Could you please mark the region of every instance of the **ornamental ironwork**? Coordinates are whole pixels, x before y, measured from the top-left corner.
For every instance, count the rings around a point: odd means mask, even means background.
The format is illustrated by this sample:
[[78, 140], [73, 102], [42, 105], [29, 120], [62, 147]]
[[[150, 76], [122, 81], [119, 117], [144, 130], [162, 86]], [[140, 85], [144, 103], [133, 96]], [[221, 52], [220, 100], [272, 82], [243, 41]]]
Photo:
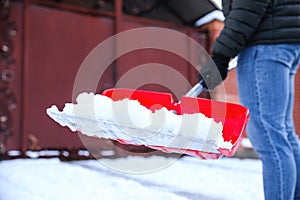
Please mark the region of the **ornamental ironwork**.
[[13, 56], [14, 47], [12, 38], [17, 34], [17, 29], [16, 22], [10, 18], [10, 11], [9, 0], [1, 0], [0, 7], [0, 25], [1, 29], [0, 36], [0, 156], [6, 153], [6, 149], [8, 137], [12, 134], [11, 127], [12, 129], [12, 112], [16, 107], [16, 98], [14, 92], [11, 91], [10, 88], [15, 79], [15, 73], [14, 68], [16, 61]]

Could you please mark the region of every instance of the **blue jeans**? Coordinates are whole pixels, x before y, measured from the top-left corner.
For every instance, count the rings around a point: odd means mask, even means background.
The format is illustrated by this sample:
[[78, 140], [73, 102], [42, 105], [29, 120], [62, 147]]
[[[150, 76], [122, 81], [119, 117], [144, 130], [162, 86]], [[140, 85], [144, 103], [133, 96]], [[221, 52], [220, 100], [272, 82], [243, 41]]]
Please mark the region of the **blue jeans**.
[[278, 44], [274, 45], [258, 45], [246, 48], [239, 54], [237, 70], [239, 97], [242, 104], [248, 108], [250, 112], [250, 119], [247, 128], [247, 134], [252, 144], [254, 149], [258, 154], [263, 164], [263, 171], [264, 193], [266, 200], [287, 200], [300, 199], [300, 148], [299, 139], [295, 132], [293, 117], [294, 91], [294, 80], [295, 74], [300, 63], [300, 44]]

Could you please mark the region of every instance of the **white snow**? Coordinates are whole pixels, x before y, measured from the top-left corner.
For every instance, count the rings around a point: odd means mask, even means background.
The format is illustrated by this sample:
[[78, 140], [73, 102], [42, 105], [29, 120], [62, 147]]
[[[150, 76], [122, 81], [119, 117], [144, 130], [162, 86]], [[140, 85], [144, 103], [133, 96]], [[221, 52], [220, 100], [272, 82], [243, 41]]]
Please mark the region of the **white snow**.
[[97, 136], [101, 138], [122, 139], [132, 144], [142, 144], [148, 146], [150, 145], [199, 150], [207, 152], [215, 152], [220, 148], [231, 149], [233, 145], [228, 141], [224, 141], [222, 134], [223, 125], [214, 121], [214, 119], [206, 117], [204, 114], [200, 113], [178, 115], [164, 108], [162, 108], [153, 112], [142, 105], [136, 100], [125, 99], [117, 101], [114, 101], [107, 97], [99, 94], [87, 93], [82, 93], [77, 97], [76, 104], [66, 103], [64, 109], [60, 112], [55, 105], [47, 109], [47, 114], [58, 123], [62, 126], [67, 126], [73, 131], [77, 130], [84, 134], [91, 136]]
[[250, 138], [243, 138], [241, 145], [242, 146], [245, 148], [249, 148], [249, 149], [253, 148], [251, 143], [249, 139]]
[[[189, 199], [194, 200], [254, 200], [259, 200], [263, 199], [262, 175], [261, 162], [257, 160], [230, 158], [224, 158], [217, 160], [202, 160], [197, 158], [185, 156], [174, 161], [169, 160], [170, 158], [155, 156], [147, 158], [137, 156], [125, 158], [98, 160], [67, 162], [61, 162], [57, 159], [23, 159], [0, 161], [0, 200], [63, 200], [67, 199], [78, 200], [85, 199], [92, 200], [96, 199], [115, 200], [139, 199], [146, 200], [173, 200]], [[114, 170], [110, 166], [119, 166], [131, 163], [141, 164], [146, 167], [153, 163], [170, 162], [171, 163], [163, 168], [151, 172], [147, 171], [138, 174], [124, 173]]]

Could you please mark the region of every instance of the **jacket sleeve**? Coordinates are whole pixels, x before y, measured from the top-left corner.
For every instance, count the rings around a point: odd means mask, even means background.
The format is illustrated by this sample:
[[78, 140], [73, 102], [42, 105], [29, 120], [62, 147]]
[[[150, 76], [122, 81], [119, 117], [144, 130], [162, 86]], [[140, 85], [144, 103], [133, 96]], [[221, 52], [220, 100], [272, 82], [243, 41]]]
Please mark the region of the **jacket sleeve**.
[[167, 7], [181, 20], [183, 24], [188, 24], [193, 25], [194, 22], [208, 13], [218, 9], [216, 5], [210, 0], [168, 0], [166, 4]]
[[[217, 54], [221, 54], [227, 57], [234, 57], [241, 51], [245, 48], [247, 42], [255, 32], [261, 21], [269, 5], [270, 0], [223, 0], [224, 9], [230, 9], [230, 11], [224, 13], [226, 17], [225, 21], [225, 25], [223, 30], [220, 35], [217, 39], [213, 46], [213, 53]], [[231, 5], [226, 4], [226, 2], [231, 2]]]

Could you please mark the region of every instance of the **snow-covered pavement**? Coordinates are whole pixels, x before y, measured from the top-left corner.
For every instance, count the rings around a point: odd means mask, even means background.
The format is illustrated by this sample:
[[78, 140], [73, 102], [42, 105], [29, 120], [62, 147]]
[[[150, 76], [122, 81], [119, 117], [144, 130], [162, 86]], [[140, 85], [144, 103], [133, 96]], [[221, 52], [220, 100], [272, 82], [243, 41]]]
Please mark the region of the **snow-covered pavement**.
[[[0, 200], [64, 200], [68, 199], [77, 200], [85, 199], [90, 200], [96, 199], [115, 200], [126, 200], [137, 199], [146, 200], [151, 199], [162, 200], [183, 199], [202, 200], [200, 199], [209, 200], [225, 199], [232, 200], [254, 200], [259, 200], [263, 198], [261, 161], [257, 160], [230, 158], [224, 158], [217, 160], [201, 160], [197, 158], [186, 156], [175, 160], [171, 158], [156, 156], [146, 158], [136, 156], [126, 158], [80, 161], [66, 162], [62, 162], [58, 159], [23, 159], [0, 161]], [[130, 168], [134, 165], [146, 170], [137, 173], [131, 173]], [[154, 163], [167, 163], [158, 168], [151, 168]]]

